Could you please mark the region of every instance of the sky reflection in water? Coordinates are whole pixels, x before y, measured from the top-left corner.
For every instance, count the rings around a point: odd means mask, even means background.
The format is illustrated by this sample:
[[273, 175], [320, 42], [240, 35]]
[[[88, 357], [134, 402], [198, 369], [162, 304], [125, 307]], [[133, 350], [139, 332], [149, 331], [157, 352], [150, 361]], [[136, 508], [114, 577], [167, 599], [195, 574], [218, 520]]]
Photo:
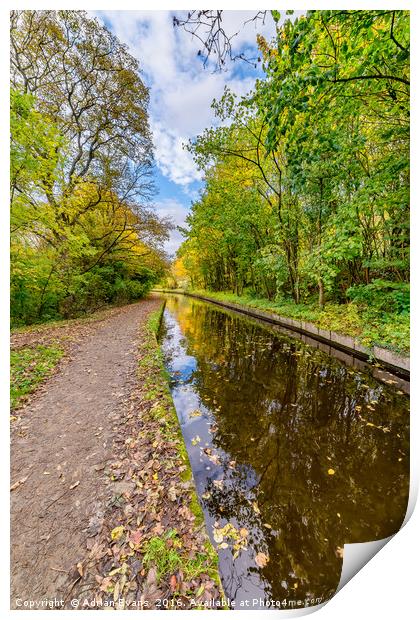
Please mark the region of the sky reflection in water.
[[[237, 602], [253, 598], [301, 600], [332, 597], [339, 582], [342, 563], [340, 549], [347, 542], [363, 542], [383, 538], [397, 531], [405, 517], [409, 482], [409, 416], [408, 399], [395, 384], [386, 385], [373, 378], [372, 374], [351, 367], [281, 331], [188, 297], [170, 295], [167, 301], [160, 337], [166, 365], [171, 377], [171, 388], [211, 540], [218, 547], [220, 571], [226, 595]], [[257, 554], [270, 559], [264, 567], [258, 567]]]

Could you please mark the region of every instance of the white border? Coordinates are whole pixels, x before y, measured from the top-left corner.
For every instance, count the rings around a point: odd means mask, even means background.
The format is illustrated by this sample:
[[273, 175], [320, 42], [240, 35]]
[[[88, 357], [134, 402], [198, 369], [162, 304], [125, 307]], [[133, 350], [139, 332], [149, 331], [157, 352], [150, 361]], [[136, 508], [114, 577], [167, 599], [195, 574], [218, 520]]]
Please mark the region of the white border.
[[[9, 591], [7, 569], [8, 564], [9, 510], [8, 373], [8, 329], [9, 323], [8, 300], [8, 229], [8, 161], [9, 125], [8, 92], [9, 88], [8, 67], [8, 13], [12, 8], [33, 9], [73, 9], [104, 10], [191, 9], [193, 4], [152, 1], [134, 2], [105, 0], [88, 2], [82, 7], [80, 2], [64, 1], [60, 2], [16, 1], [12, 3], [7, 0], [0, 7], [0, 47], [1, 51], [0, 78], [2, 86], [0, 99], [2, 162], [0, 169], [0, 187], [4, 196], [0, 207], [0, 278], [1, 294], [0, 315], [1, 334], [0, 351], [0, 384], [2, 408], [0, 442], [3, 508], [0, 512], [0, 529], [4, 552], [2, 559], [3, 569], [0, 584], [0, 607], [7, 616], [19, 617], [23, 612], [9, 610]], [[400, 532], [323, 608], [315, 613], [320, 620], [354, 620], [354, 616], [410, 619], [418, 616], [417, 594], [419, 569], [420, 513], [417, 509]], [[344, 8], [361, 9], [368, 8], [411, 9], [412, 52], [411, 56], [414, 78], [412, 94], [412, 137], [411, 168], [413, 172], [411, 185], [412, 223], [412, 270], [413, 275], [412, 298], [412, 316], [419, 317], [419, 276], [420, 272], [419, 255], [416, 236], [420, 226], [418, 199], [419, 169], [418, 145], [419, 125], [418, 87], [420, 46], [420, 14], [415, 2], [411, 1], [352, 2], [343, 4]], [[417, 382], [412, 382], [411, 450], [411, 484], [410, 509], [413, 509], [419, 481], [419, 429], [418, 416], [419, 394]], [[243, 0], [239, 3], [222, 1], [206, 3], [207, 8], [219, 8], [249, 10], [261, 8], [255, 1]], [[284, 3], [284, 8], [305, 9], [315, 8], [320, 9], [342, 8], [320, 0], [311, 5], [301, 2]], [[420, 320], [412, 323], [412, 343], [420, 342]], [[412, 346], [412, 373], [417, 377], [419, 350]], [[261, 611], [233, 611], [224, 613], [260, 618]], [[165, 617], [182, 618], [187, 612], [167, 612]], [[141, 618], [155, 617], [159, 612], [143, 611]], [[67, 612], [48, 611], [51, 620]], [[138, 613], [133, 611], [116, 612], [112, 615], [123, 616]], [[83, 618], [93, 617], [94, 611], [83, 611]], [[286, 616], [287, 612], [272, 611], [271, 614]], [[207, 619], [219, 612], [206, 612]], [[273, 1], [268, 6], [282, 10]], [[46, 612], [34, 611], [37, 616]]]

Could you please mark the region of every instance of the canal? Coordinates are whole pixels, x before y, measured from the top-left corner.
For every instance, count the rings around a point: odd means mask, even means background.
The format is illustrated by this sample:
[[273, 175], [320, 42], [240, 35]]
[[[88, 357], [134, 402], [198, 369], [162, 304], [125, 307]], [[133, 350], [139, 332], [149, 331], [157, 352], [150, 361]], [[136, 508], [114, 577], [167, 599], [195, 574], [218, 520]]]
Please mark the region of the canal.
[[409, 486], [409, 401], [398, 378], [385, 373], [379, 381], [376, 367], [336, 357], [282, 329], [189, 297], [165, 294], [166, 304], [160, 332], [160, 340], [173, 398], [188, 452], [209, 535], [219, 554], [219, 567], [225, 594], [237, 604], [250, 599], [300, 601], [315, 604], [332, 597], [340, 579], [344, 543], [372, 541], [389, 536], [398, 530], [405, 516]]

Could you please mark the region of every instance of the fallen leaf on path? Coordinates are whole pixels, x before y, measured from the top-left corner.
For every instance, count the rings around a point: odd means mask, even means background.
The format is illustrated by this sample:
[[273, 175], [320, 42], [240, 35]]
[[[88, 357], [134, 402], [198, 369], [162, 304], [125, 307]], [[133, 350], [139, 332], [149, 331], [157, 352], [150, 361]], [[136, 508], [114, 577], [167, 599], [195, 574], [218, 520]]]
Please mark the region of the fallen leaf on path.
[[177, 579], [175, 575], [172, 575], [170, 578], [170, 588], [173, 593], [177, 587]]
[[122, 535], [124, 531], [124, 526], [116, 526], [111, 532], [111, 539], [114, 540], [118, 540]]
[[135, 545], [139, 545], [142, 539], [142, 534], [141, 530], [137, 530], [130, 533], [130, 541]]
[[177, 497], [176, 489], [174, 486], [170, 486], [168, 490], [168, 498], [172, 501], [176, 501]]
[[77, 481], [73, 484], [70, 486], [70, 490], [71, 490], [77, 487], [80, 483], [79, 479], [78, 481]]

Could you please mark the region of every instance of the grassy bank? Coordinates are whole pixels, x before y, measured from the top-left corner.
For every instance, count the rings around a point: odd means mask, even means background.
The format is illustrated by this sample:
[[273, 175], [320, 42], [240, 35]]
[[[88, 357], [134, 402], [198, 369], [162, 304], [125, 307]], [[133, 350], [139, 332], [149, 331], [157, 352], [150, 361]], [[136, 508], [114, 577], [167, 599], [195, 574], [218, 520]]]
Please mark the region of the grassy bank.
[[[144, 400], [151, 405], [144, 418], [146, 430], [150, 422], [150, 441], [156, 442], [155, 423], [159, 425], [163, 440], [177, 453], [179, 460], [178, 468], [181, 485], [188, 490], [187, 499], [187, 506], [192, 516], [191, 536], [198, 536], [201, 540], [201, 551], [192, 552], [191, 548], [182, 544], [177, 528], [170, 528], [161, 536], [151, 538], [145, 545], [143, 563], [147, 566], [154, 562], [160, 575], [164, 577], [180, 569], [186, 582], [193, 582], [203, 575], [208, 575], [214, 582], [219, 593], [223, 593], [218, 570], [218, 556], [205, 531], [203, 512], [197, 496], [187, 452], [169, 387], [169, 376], [164, 367], [163, 355], [157, 341], [157, 337], [164, 308], [163, 304], [159, 310], [151, 314], [147, 323], [141, 348], [141, 357], [139, 361], [139, 377], [144, 389]], [[205, 592], [202, 582], [197, 589], [184, 592], [189, 597], [193, 597], [204, 605], [205, 600], [200, 600], [200, 596]]]
[[356, 338], [359, 343], [367, 347], [377, 346], [389, 349], [398, 353], [408, 354], [410, 346], [410, 320], [408, 314], [396, 314], [384, 313], [372, 308], [359, 306], [354, 303], [342, 304], [327, 303], [322, 310], [317, 304], [296, 304], [291, 301], [276, 301], [244, 295], [240, 296], [227, 292], [215, 292], [197, 289], [187, 291], [218, 300], [241, 304], [248, 307], [275, 313], [281, 316], [311, 322], [321, 328], [341, 333]]
[[20, 349], [16, 351], [11, 351], [10, 358], [10, 399], [11, 409], [13, 410], [22, 405], [30, 394], [37, 389], [37, 387], [51, 375], [57, 364], [64, 354], [63, 349], [56, 346], [45, 346], [39, 345], [34, 347], [28, 347]]

